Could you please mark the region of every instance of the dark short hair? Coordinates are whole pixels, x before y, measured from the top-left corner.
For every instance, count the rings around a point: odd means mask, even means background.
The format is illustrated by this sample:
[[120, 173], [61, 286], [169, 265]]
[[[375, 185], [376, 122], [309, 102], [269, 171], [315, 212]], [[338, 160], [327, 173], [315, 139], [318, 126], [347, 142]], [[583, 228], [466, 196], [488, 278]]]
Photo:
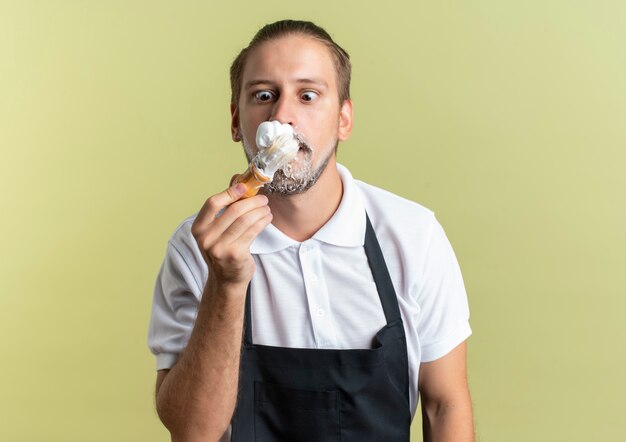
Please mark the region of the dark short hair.
[[337, 76], [338, 96], [341, 103], [350, 98], [351, 63], [347, 52], [332, 40], [330, 35], [322, 28], [309, 21], [289, 20], [281, 20], [264, 26], [256, 34], [250, 42], [248, 46], [241, 51], [232, 63], [230, 70], [231, 96], [231, 103], [237, 105], [241, 93], [243, 73], [248, 54], [255, 48], [264, 42], [292, 35], [299, 35], [311, 37], [326, 45], [330, 50], [333, 57]]

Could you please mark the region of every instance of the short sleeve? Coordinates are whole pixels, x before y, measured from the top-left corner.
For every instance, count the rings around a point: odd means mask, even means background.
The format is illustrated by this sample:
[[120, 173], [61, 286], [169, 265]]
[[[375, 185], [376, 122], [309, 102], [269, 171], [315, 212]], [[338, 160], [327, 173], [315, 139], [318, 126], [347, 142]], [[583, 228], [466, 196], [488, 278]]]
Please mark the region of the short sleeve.
[[469, 307], [461, 271], [455, 255], [450, 243], [438, 221], [434, 218], [424, 262], [423, 282], [418, 293], [418, 302], [420, 306], [420, 318], [418, 329], [421, 351], [421, 362], [433, 361], [445, 355], [465, 340], [471, 335], [471, 329], [469, 323]]
[[157, 277], [154, 290], [153, 301], [148, 334], [148, 345], [152, 353], [156, 356], [157, 370], [171, 368], [176, 362], [180, 354], [186, 346], [196, 318], [201, 293], [196, 276], [180, 252], [173, 243], [169, 242], [164, 260]]

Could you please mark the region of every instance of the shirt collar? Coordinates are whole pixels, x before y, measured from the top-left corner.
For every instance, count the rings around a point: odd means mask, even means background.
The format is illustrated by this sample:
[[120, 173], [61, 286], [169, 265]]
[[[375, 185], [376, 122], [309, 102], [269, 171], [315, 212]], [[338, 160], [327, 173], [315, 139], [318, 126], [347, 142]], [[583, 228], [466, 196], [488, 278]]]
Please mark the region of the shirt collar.
[[[344, 166], [337, 164], [337, 169], [343, 184], [343, 195], [338, 208], [331, 218], [313, 235], [313, 239], [333, 245], [343, 247], [352, 247], [363, 246], [365, 235], [365, 208], [357, 187], [351, 174]], [[256, 254], [272, 253], [300, 243], [290, 238], [270, 223], [259, 235], [251, 245], [251, 253]]]

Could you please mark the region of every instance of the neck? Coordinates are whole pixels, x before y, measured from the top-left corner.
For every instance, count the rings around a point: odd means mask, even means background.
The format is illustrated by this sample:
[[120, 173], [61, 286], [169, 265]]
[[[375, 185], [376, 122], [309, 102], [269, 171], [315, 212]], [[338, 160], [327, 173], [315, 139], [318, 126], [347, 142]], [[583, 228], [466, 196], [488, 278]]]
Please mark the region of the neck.
[[339, 206], [343, 193], [343, 185], [336, 167], [336, 160], [332, 157], [326, 168], [317, 181], [306, 193], [286, 196], [276, 195], [268, 195], [269, 203], [273, 216], [272, 224], [290, 238], [300, 242], [304, 241], [312, 237], [332, 216]]

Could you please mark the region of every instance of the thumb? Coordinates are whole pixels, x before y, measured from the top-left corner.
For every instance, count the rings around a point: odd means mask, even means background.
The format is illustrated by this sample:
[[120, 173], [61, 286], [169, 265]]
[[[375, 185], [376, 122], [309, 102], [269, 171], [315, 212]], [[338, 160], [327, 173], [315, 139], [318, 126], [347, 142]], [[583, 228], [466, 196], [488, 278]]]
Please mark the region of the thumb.
[[231, 185], [221, 194], [225, 196], [228, 195], [231, 200], [226, 205], [234, 202], [238, 200], [245, 194], [248, 189], [246, 185], [240, 182], [233, 184], [237, 175], [235, 175], [231, 180]]

